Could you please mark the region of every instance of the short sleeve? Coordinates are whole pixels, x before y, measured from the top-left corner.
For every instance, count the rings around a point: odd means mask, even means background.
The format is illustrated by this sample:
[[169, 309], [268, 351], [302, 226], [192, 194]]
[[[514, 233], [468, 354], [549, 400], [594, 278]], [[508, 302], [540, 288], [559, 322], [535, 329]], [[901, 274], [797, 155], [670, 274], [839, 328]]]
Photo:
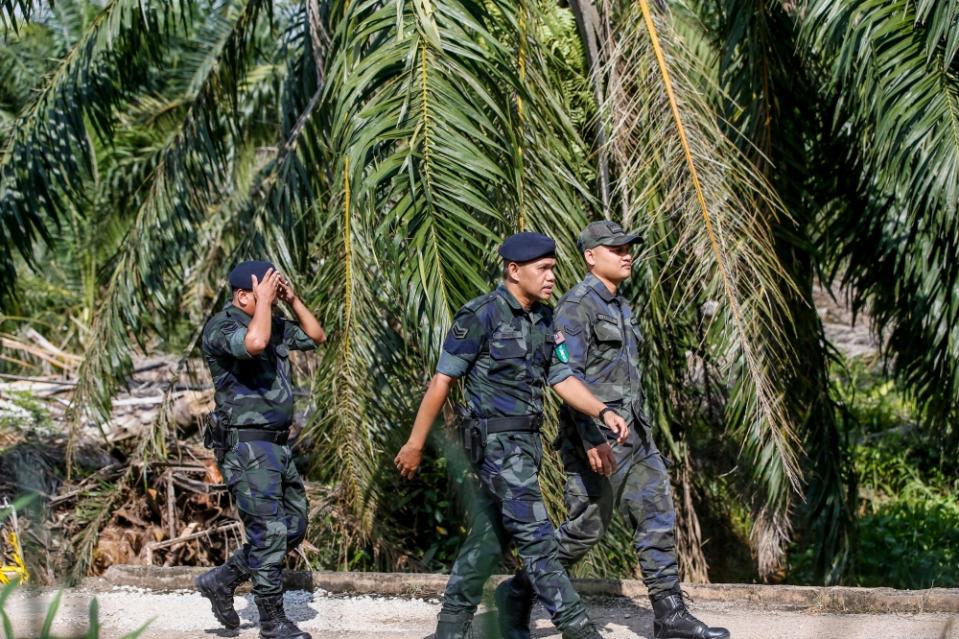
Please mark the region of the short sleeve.
[[231, 318], [218, 321], [212, 319], [205, 331], [203, 341], [204, 350], [215, 356], [229, 356], [239, 359], [252, 359], [253, 357], [248, 351], [244, 342], [247, 332], [247, 328]]
[[[587, 383], [585, 374], [590, 332], [588, 319], [581, 304], [561, 304], [554, 316], [555, 341], [565, 343], [567, 356], [566, 366], [570, 373], [582, 382]], [[585, 450], [591, 449], [608, 441], [604, 433], [605, 428], [600, 420], [584, 415], [579, 415], [575, 420], [575, 425]], [[553, 353], [552, 366], [561, 361], [559, 355], [559, 343]], [[554, 373], [550, 370], [551, 379]]]
[[463, 308], [457, 313], [452, 326], [444, 342], [443, 349], [437, 367], [437, 372], [456, 378], [461, 377], [465, 374], [476, 360], [482, 348], [486, 338], [486, 331], [481, 320], [472, 309]]
[[[572, 303], [566, 303], [557, 308], [554, 315], [553, 324], [554, 337], [556, 344], [552, 355], [550, 375], [552, 381], [553, 368], [560, 365], [564, 366], [581, 381], [585, 381], [586, 358], [588, 350], [589, 333], [586, 319], [583, 315], [580, 304]], [[561, 344], [565, 346], [568, 361], [563, 362], [560, 357]], [[551, 385], [557, 382], [550, 381]]]
[[295, 322], [286, 319], [282, 319], [283, 335], [282, 341], [290, 350], [309, 351], [316, 349], [316, 343], [303, 330], [300, 325]]
[[548, 364], [548, 368], [547, 381], [548, 385], [553, 386], [560, 383], [569, 377], [573, 376], [573, 372], [566, 361], [564, 361], [565, 357], [561, 357], [559, 353], [566, 341], [554, 330], [552, 343], [553, 347]]

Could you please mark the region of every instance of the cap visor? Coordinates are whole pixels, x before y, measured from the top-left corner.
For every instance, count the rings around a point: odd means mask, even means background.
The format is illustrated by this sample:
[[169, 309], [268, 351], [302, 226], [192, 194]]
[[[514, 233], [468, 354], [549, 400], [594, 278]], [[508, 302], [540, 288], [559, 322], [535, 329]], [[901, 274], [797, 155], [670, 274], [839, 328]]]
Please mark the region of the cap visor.
[[602, 242], [602, 245], [607, 246], [619, 246], [636, 243], [641, 241], [641, 236], [634, 234], [623, 234], [625, 235], [618, 236]]

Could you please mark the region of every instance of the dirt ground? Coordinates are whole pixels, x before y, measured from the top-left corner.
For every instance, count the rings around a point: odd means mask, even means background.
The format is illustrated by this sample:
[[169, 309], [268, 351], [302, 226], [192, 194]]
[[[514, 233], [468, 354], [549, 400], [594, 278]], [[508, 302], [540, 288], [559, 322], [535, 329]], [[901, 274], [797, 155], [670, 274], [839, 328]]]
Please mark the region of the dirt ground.
[[[101, 639], [118, 639], [149, 622], [142, 638], [173, 639], [226, 637], [257, 638], [257, 613], [251, 595], [237, 596], [236, 605], [244, 624], [239, 631], [232, 633], [218, 626], [205, 599], [190, 591], [157, 592], [119, 586], [104, 593], [81, 590], [64, 590], [53, 632], [58, 637], [76, 637], [86, 632], [90, 602], [96, 597], [100, 609]], [[959, 619], [956, 615], [938, 614], [887, 615], [873, 614], [820, 614], [808, 612], [759, 610], [727, 605], [692, 605], [691, 610], [709, 623], [728, 627], [736, 639], [959, 639]], [[287, 614], [316, 639], [421, 639], [431, 634], [439, 606], [438, 599], [331, 595], [324, 592], [291, 591], [286, 593]], [[652, 620], [648, 604], [623, 598], [592, 599], [586, 601], [605, 639], [652, 638]], [[18, 638], [37, 637], [54, 591], [25, 592], [15, 593], [5, 607]], [[541, 607], [536, 607], [534, 638], [539, 639], [559, 639]], [[481, 608], [476, 620], [479, 626], [493, 622], [493, 615]], [[495, 637], [495, 633], [482, 633], [476, 637]]]

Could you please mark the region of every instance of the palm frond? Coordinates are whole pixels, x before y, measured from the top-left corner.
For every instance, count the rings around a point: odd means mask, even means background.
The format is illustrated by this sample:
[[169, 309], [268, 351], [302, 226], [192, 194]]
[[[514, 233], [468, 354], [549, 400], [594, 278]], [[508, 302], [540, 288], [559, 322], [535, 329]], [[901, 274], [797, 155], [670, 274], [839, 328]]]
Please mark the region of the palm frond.
[[374, 395], [382, 392], [371, 386], [377, 371], [384, 368], [392, 354], [383, 347], [388, 328], [382, 313], [376, 306], [378, 295], [371, 287], [373, 274], [380, 270], [369, 253], [368, 237], [364, 232], [362, 218], [352, 197], [348, 160], [344, 160], [343, 170], [337, 172], [343, 179], [342, 189], [333, 200], [341, 209], [337, 220], [328, 225], [327, 232], [335, 233], [335, 242], [322, 242], [323, 247], [335, 246], [335, 253], [324, 261], [317, 282], [323, 293], [338, 301], [330, 319], [335, 336], [320, 364], [321, 376], [326, 385], [328, 400], [319, 412], [322, 417], [313, 427], [326, 435], [332, 446], [322, 446], [339, 459], [335, 477], [343, 489], [345, 499], [355, 512], [361, 528], [356, 532], [361, 539], [369, 539], [377, 526], [376, 515], [381, 496], [376, 478], [382, 450], [377, 436], [389, 431], [373, 416], [377, 413]]
[[740, 439], [763, 499], [754, 526], [754, 542], [762, 574], [769, 574], [780, 564], [789, 533], [789, 508], [800, 481], [795, 430], [784, 405], [782, 379], [777, 376], [779, 356], [792, 350], [780, 326], [789, 313], [784, 296], [794, 287], [777, 259], [768, 221], [759, 212], [784, 213], [774, 190], [721, 131], [714, 110], [703, 98], [697, 82], [708, 75], [699, 70], [702, 63], [687, 53], [671, 28], [668, 17], [655, 11], [646, 0], [615, 17], [613, 54], [608, 63], [610, 117], [616, 134], [610, 141], [620, 174], [619, 195], [635, 218], [624, 221], [644, 228], [652, 250], [670, 253], [659, 283], [670, 282], [669, 311], [664, 320], [710, 301], [719, 305], [709, 332], [718, 341], [713, 348], [728, 378], [730, 396], [727, 411], [731, 431]]
[[58, 38], [53, 30], [44, 24], [31, 24], [15, 34], [5, 33], [0, 37], [0, 107], [10, 113], [10, 123], [0, 124], [0, 145], [4, 145], [12, 130], [8, 130], [15, 120], [17, 115], [30, 103], [37, 86], [49, 72], [55, 60], [60, 55]]
[[956, 54], [959, 50], [959, 0], [914, 0], [911, 4], [915, 5], [915, 19], [917, 24], [922, 26], [926, 33], [926, 44], [927, 62], [932, 63], [935, 59], [944, 71], [948, 71], [953, 64]]
[[[190, 312], [193, 335], [177, 367], [177, 373], [185, 365], [201, 334], [205, 318], [209, 315], [211, 298], [214, 304], [222, 301], [223, 288], [219, 280], [223, 262], [232, 263], [237, 257], [255, 254], [275, 254], [275, 249], [269, 245], [272, 234], [267, 219], [273, 189], [282, 190], [283, 181], [277, 177], [296, 148], [297, 137], [304, 131], [302, 126], [293, 129], [270, 162], [259, 157], [255, 137], [238, 143], [233, 160], [236, 177], [225, 199], [216, 203], [197, 221], [193, 242], [187, 247], [183, 275], [175, 284], [186, 290], [173, 298], [179, 299], [178, 310], [184, 306]], [[109, 520], [123, 494], [137, 478], [138, 464], [130, 464], [122, 477], [109, 490], [88, 496], [78, 508], [91, 510], [91, 518], [88, 526], [74, 542], [77, 558], [70, 576], [76, 582], [86, 574], [101, 529]], [[158, 418], [140, 440], [132, 456], [138, 463], [164, 457], [173, 385], [166, 392], [163, 408]], [[102, 363], [94, 360], [89, 368], [80, 375], [92, 373], [97, 365], [107, 366], [101, 371], [107, 381], [100, 387], [85, 392], [101, 393], [95, 399], [105, 398], [108, 406], [117, 378], [123, 369], [116, 362]], [[241, 87], [238, 104], [247, 105], [246, 90], [259, 97], [262, 82], [274, 83], [270, 75], [263, 76], [264, 67], [254, 67]], [[97, 321], [103, 322], [110, 305], [124, 301], [124, 293], [115, 287], [108, 290], [112, 294]], [[107, 328], [107, 337], [128, 353], [125, 334], [110, 334]], [[290, 66], [294, 71], [300, 62], [292, 60]], [[250, 131], [249, 127], [240, 125], [238, 131]], [[143, 207], [149, 206], [149, 197]], [[150, 209], [141, 208], [141, 213]]]
[[91, 154], [88, 125], [101, 138], [109, 138], [113, 128], [114, 115], [129, 89], [144, 82], [150, 62], [160, 59], [164, 39], [177, 25], [181, 16], [178, 3], [166, 0], [145, 6], [137, 0], [113, 0], [107, 4], [38, 92], [34, 102], [19, 118], [0, 158], [0, 239], [5, 249], [0, 256], [0, 294], [9, 296], [16, 275], [12, 255], [16, 249], [29, 264], [32, 257], [30, 249], [36, 239], [51, 240], [50, 226], [58, 223], [68, 207], [81, 205], [84, 196], [83, 181], [92, 175], [94, 159]]
[[221, 198], [220, 187], [228, 182], [233, 156], [229, 143], [236, 135], [234, 121], [219, 110], [230, 103], [238, 82], [251, 59], [250, 44], [263, 10], [268, 8], [266, 1], [250, 0], [236, 17], [231, 29], [209, 54], [219, 62], [208, 66], [208, 76], [193, 98], [179, 129], [164, 148], [151, 177], [149, 187], [114, 266], [105, 295], [105, 302], [96, 317], [87, 354], [78, 372], [77, 391], [71, 404], [71, 443], [68, 447], [68, 468], [72, 461], [73, 442], [79, 425], [89, 416], [98, 426], [109, 418], [112, 396], [117, 383], [129, 370], [131, 359], [131, 338], [143, 340], [142, 328], [174, 313], [190, 257], [203, 248], [196, 245], [196, 227]]
[[762, 0], [728, 0], [719, 6], [721, 12], [715, 30], [721, 45], [720, 80], [724, 90], [728, 132], [746, 156], [752, 158], [790, 208], [791, 218], [770, 218], [780, 258], [799, 287], [795, 295], [786, 295], [793, 321], [789, 331], [797, 360], [782, 369], [790, 392], [783, 399], [803, 441], [806, 503], [798, 510], [805, 528], [814, 527], [818, 532], [816, 563], [817, 577], [831, 585], [843, 576], [854, 532], [854, 504], [848, 500], [847, 484], [852, 472], [845, 438], [839, 427], [829, 381], [830, 350], [812, 299], [816, 263], [811, 236], [817, 233], [817, 209], [809, 203], [817, 198], [808, 185], [816, 183], [821, 164], [813, 160], [821, 153], [827, 153], [829, 136], [818, 115], [826, 110], [813, 83], [796, 51], [795, 21], [779, 6]]
[[[332, 126], [321, 134], [322, 148], [312, 160], [325, 159], [332, 179], [327, 185], [332, 194], [322, 236], [313, 249], [326, 251], [315, 286], [326, 296], [339, 301], [327, 311], [333, 338], [320, 365], [320, 376], [333, 390], [321, 419], [314, 427], [336, 445], [331, 450], [339, 461], [337, 476], [361, 526], [359, 537], [368, 539], [382, 525], [377, 514], [384, 483], [378, 480], [386, 437], [390, 431], [383, 422], [384, 395], [388, 392], [383, 386], [370, 387], [373, 380], [386, 381], [385, 370], [401, 371], [393, 362], [403, 351], [384, 347], [394, 340], [383, 309], [401, 313], [406, 281], [398, 272], [388, 273], [380, 260], [400, 257], [403, 247], [394, 241], [383, 217], [397, 201], [408, 213], [426, 197], [433, 197], [433, 174], [429, 174], [413, 200], [395, 184], [408, 185], [405, 170], [417, 170], [408, 154], [419, 149], [426, 163], [432, 163], [434, 125], [429, 104], [416, 102], [427, 97], [429, 69], [424, 30], [435, 35], [428, 8], [406, 5], [398, 15], [396, 8], [351, 3], [330, 30], [332, 56], [324, 73], [329, 80], [322, 103], [325, 118]], [[441, 271], [447, 266], [437, 261], [447, 253], [433, 245], [426, 259], [435, 265], [426, 268]], [[448, 314], [451, 301], [440, 299], [435, 313]], [[379, 258], [369, 250], [375, 246], [382, 254]], [[454, 285], [445, 281], [441, 293]], [[414, 265], [414, 273], [426, 274]]]
[[596, 216], [599, 205], [581, 177], [580, 165], [587, 154], [587, 146], [573, 125], [571, 117], [557, 98], [566, 87], [556, 85], [557, 79], [550, 72], [549, 63], [538, 32], [544, 14], [538, 7], [528, 8], [521, 4], [517, 6], [514, 25], [509, 14], [501, 15], [502, 28], [517, 34], [519, 41], [516, 56], [522, 60], [521, 73], [515, 78], [517, 107], [510, 132], [512, 142], [516, 222], [516, 229], [528, 228], [548, 232], [557, 242], [557, 272], [559, 289], [565, 290], [581, 277], [584, 264], [575, 246], [575, 239], [588, 220]]
[[[911, 1], [884, 2], [873, 0], [837, 3], [815, 0], [801, 15], [801, 43], [808, 57], [826, 69], [824, 94], [842, 97], [836, 102], [835, 127], [852, 145], [846, 164], [862, 171], [858, 187], [864, 207], [854, 224], [843, 204], [826, 209], [819, 241], [834, 273], [843, 272], [843, 282], [855, 291], [854, 306], [870, 309], [879, 331], [887, 337], [884, 352], [895, 362], [895, 371], [926, 410], [930, 421], [945, 427], [959, 405], [959, 307], [954, 291], [959, 284], [959, 238], [954, 231], [959, 223], [959, 79], [945, 62], [946, 48], [939, 49], [931, 61], [916, 21], [920, 19]], [[930, 3], [918, 5], [932, 19]], [[948, 14], [949, 1], [936, 6]]]
[[[390, 417], [380, 407], [384, 397], [406, 397], [394, 384], [408, 384], [431, 371], [454, 310], [488, 288], [498, 271], [493, 249], [502, 234], [522, 225], [556, 235], [568, 248], [585, 217], [581, 209], [588, 196], [576, 180], [568, 141], [577, 139], [565, 116], [543, 87], [541, 60], [530, 31], [517, 43], [521, 6], [455, 1], [428, 3], [418, 1], [383, 7], [376, 3], [344, 3], [328, 10], [339, 19], [328, 24], [332, 53], [324, 72], [328, 81], [320, 109], [327, 127], [318, 135], [317, 152], [304, 160], [317, 172], [328, 173], [329, 205], [319, 217], [325, 224], [318, 247], [324, 293], [347, 302], [332, 310], [330, 357], [320, 365], [320, 374], [335, 390], [325, 417], [315, 428], [336, 442], [351, 442], [336, 447], [343, 484], [363, 524], [371, 527], [384, 483], [375, 481], [387, 458], [382, 447], [390, 440], [394, 423], [372, 426]], [[399, 342], [398, 352], [389, 352], [382, 344]], [[382, 384], [370, 389], [370, 379], [383, 380]], [[408, 398], [397, 402], [410, 412]]]

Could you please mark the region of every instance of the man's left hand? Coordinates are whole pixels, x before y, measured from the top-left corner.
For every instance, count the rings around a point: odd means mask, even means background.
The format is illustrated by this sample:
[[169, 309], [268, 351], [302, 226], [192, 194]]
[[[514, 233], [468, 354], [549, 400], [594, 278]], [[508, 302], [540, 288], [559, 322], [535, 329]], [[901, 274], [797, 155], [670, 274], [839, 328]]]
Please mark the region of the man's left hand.
[[625, 443], [629, 436], [629, 426], [625, 420], [613, 410], [609, 410], [604, 414], [603, 419], [605, 424], [617, 437], [617, 442], [621, 444]]
[[291, 283], [289, 281], [285, 276], [281, 276], [277, 294], [280, 300], [290, 305], [291, 305], [297, 300], [296, 295]]

